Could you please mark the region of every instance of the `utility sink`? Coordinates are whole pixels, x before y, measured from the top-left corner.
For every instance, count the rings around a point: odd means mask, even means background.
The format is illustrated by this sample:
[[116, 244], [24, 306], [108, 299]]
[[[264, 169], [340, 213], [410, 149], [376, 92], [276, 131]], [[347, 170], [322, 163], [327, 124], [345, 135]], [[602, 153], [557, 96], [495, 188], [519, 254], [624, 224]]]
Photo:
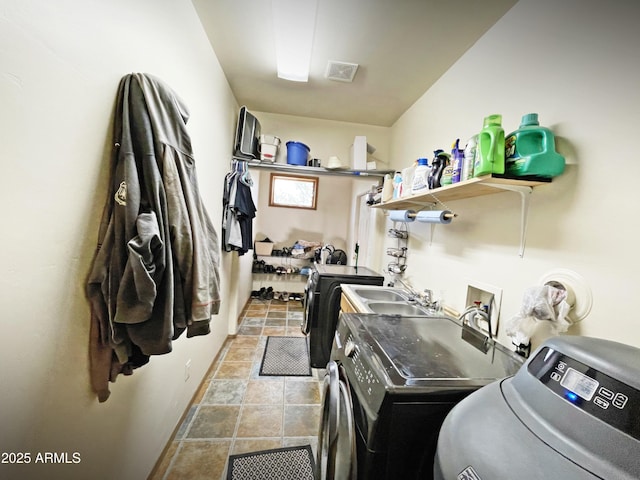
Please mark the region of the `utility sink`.
[[432, 316], [436, 314], [428, 308], [416, 303], [412, 293], [402, 288], [381, 286], [346, 284], [342, 284], [342, 291], [357, 311], [361, 313], [369, 313], [385, 315], [416, 316]]
[[401, 302], [371, 302], [367, 304], [369, 308], [373, 313], [382, 314], [394, 315], [411, 316], [418, 316], [429, 315], [429, 312], [424, 308], [420, 306]]
[[358, 288], [353, 289], [354, 293], [358, 296], [371, 301], [391, 301], [396, 302], [400, 301], [405, 302], [409, 299], [409, 295], [399, 290], [386, 287], [380, 287], [376, 289], [370, 288], [366, 289]]

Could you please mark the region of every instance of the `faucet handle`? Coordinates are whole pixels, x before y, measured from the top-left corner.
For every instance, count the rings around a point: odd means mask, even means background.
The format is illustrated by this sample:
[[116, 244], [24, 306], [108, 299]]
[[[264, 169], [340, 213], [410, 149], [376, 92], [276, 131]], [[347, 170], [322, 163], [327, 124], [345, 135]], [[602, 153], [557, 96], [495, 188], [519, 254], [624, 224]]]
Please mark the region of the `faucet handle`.
[[422, 293], [421, 292], [421, 296], [425, 302], [430, 303], [428, 304], [432, 303], [433, 297], [433, 292], [429, 289], [424, 289]]

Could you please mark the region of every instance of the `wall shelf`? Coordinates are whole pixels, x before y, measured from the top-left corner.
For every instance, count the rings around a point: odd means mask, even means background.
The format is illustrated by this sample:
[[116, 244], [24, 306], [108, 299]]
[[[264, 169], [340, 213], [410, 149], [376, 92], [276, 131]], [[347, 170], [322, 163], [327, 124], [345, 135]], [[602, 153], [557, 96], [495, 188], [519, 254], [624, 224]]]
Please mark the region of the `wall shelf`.
[[296, 174], [294, 173], [302, 174], [344, 176], [362, 176], [383, 177], [387, 174], [393, 175], [394, 170], [361, 170], [339, 169], [329, 169], [322, 167], [314, 167], [293, 165], [281, 163], [263, 162], [234, 156], [232, 160], [239, 161], [245, 161], [250, 168], [257, 168], [289, 173]]
[[419, 209], [427, 205], [440, 204], [444, 206], [444, 202], [465, 199], [507, 191], [511, 191], [519, 194], [521, 198], [521, 212], [519, 256], [523, 257], [524, 253], [528, 213], [531, 193], [534, 187], [550, 183], [552, 179], [513, 179], [487, 175], [480, 177], [474, 178], [458, 183], [431, 190], [424, 193], [408, 196], [375, 205], [371, 208], [379, 208], [387, 210], [402, 210]]
[[550, 183], [551, 179], [545, 180], [535, 180], [513, 179], [504, 178], [490, 175], [474, 178], [465, 181], [431, 190], [424, 193], [412, 195], [371, 206], [374, 208], [379, 208], [391, 210], [405, 210], [436, 203], [457, 200], [498, 193], [507, 190], [517, 190], [522, 189], [523, 192], [531, 191], [534, 187]]

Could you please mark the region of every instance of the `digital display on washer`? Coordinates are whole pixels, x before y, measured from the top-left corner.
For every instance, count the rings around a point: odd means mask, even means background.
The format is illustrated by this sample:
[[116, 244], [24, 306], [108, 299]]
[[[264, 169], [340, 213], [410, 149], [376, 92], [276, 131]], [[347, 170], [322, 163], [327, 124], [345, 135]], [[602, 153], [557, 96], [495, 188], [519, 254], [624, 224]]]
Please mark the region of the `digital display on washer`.
[[567, 371], [560, 381], [561, 385], [582, 398], [588, 401], [592, 399], [593, 395], [596, 393], [599, 382], [586, 375], [583, 374], [572, 368], [568, 368]]
[[528, 372], [540, 381], [547, 388], [579, 409], [640, 440], [640, 424], [638, 417], [640, 410], [640, 391], [573, 358], [546, 346], [532, 359], [527, 368]]

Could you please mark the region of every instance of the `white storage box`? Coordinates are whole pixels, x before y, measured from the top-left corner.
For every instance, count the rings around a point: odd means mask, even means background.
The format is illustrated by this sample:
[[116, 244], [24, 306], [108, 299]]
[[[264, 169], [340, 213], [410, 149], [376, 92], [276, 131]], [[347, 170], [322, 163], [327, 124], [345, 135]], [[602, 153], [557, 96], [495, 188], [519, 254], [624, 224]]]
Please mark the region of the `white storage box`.
[[274, 244], [270, 242], [255, 242], [255, 247], [254, 247], [256, 255], [269, 256], [271, 255], [273, 248]]
[[367, 136], [356, 136], [350, 152], [351, 154], [351, 164], [353, 170], [367, 170], [368, 155], [373, 154], [377, 148], [367, 143]]

